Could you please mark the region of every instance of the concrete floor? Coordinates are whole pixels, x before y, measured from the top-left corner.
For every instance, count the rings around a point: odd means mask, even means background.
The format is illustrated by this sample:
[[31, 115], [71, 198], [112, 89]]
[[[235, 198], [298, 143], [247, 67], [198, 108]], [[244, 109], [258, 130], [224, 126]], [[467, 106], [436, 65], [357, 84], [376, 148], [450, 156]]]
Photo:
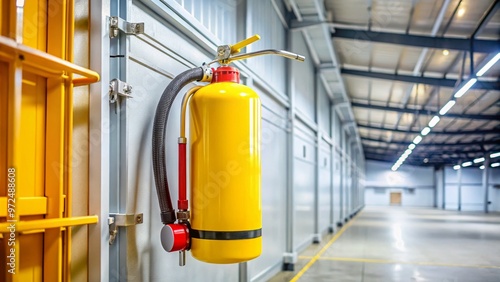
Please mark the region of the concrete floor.
[[430, 209], [391, 207], [367, 207], [336, 234], [326, 236], [321, 244], [312, 245], [301, 254], [293, 272], [281, 272], [269, 281], [275, 282], [288, 281], [298, 278], [298, 281], [416, 281], [437, 281], [456, 282], [460, 281], [483, 282], [500, 282], [500, 214], [488, 214], [446, 211]]

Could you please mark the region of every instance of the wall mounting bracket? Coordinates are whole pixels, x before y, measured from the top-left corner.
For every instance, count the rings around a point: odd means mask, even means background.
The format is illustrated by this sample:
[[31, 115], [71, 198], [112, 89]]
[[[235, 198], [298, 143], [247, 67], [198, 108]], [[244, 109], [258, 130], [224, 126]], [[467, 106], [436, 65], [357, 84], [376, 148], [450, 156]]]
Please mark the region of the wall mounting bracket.
[[127, 83], [122, 81], [118, 79], [114, 79], [110, 81], [109, 88], [109, 97], [110, 103], [114, 103], [118, 100], [118, 96], [121, 96], [127, 98], [132, 98], [133, 96], [131, 95], [132, 91], [132, 86]]
[[118, 36], [120, 30], [126, 35], [132, 35], [143, 34], [144, 32], [144, 23], [131, 23], [124, 20], [119, 17], [115, 16], [111, 16], [109, 22], [109, 34], [110, 38], [114, 38]]
[[109, 215], [108, 222], [109, 228], [110, 226], [109, 232], [110, 236], [109, 240], [109, 244], [112, 245], [116, 239], [118, 232], [118, 227], [125, 227], [132, 226], [143, 223], [143, 213], [135, 214], [117, 214], [113, 213]]

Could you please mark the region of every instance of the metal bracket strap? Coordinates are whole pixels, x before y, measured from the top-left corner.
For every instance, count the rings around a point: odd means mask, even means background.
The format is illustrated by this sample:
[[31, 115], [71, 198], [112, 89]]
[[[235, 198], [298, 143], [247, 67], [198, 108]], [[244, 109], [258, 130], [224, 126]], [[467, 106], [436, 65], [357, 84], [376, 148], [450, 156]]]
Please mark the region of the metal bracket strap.
[[116, 239], [118, 232], [118, 227], [125, 227], [132, 226], [143, 223], [143, 213], [138, 213], [140, 214], [110, 214], [108, 220], [108, 225], [110, 226], [109, 235], [110, 233], [109, 244], [112, 245]]
[[109, 88], [109, 95], [110, 103], [114, 103], [118, 100], [118, 96], [122, 96], [126, 98], [132, 98], [133, 96], [131, 95], [132, 91], [132, 86], [118, 79], [114, 79], [110, 81]]
[[118, 36], [120, 30], [126, 34], [127, 35], [132, 35], [143, 34], [144, 32], [144, 23], [131, 23], [124, 20], [116, 16], [112, 16], [111, 18], [110, 16], [109, 29], [109, 34], [110, 38], [114, 38]]

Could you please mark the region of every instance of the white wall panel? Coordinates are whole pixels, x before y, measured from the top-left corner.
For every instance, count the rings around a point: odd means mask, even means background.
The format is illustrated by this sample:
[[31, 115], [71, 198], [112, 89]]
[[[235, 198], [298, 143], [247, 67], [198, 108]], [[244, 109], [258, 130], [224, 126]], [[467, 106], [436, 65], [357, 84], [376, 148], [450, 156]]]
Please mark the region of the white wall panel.
[[389, 205], [390, 201], [390, 191], [397, 191], [402, 192], [402, 206], [433, 207], [435, 197], [433, 168], [429, 167], [420, 167], [405, 165], [401, 166], [399, 170], [395, 171], [391, 170], [392, 163], [372, 161], [366, 161], [365, 201], [367, 205]]
[[[214, 267], [196, 260], [188, 254], [187, 268], [178, 268], [178, 253], [166, 253], [161, 247], [159, 240], [160, 231], [162, 224], [159, 218], [160, 213], [153, 180], [151, 162], [151, 145], [152, 123], [157, 102], [166, 85], [170, 82], [169, 78], [138, 63], [130, 61], [130, 82], [134, 87], [134, 98], [127, 101], [128, 121], [128, 144], [130, 149], [128, 153], [128, 198], [127, 212], [134, 213], [145, 212], [144, 223], [128, 230], [127, 235], [127, 262], [128, 278], [146, 281], [165, 281], [165, 279], [179, 280], [184, 279], [192, 281], [208, 278], [212, 281], [234, 281], [237, 277], [237, 265], [223, 265]], [[178, 133], [178, 119], [174, 118], [168, 125], [167, 162], [169, 181], [170, 187], [177, 187], [176, 169], [177, 165], [177, 151], [176, 140]], [[175, 117], [179, 117], [180, 99], [176, 99], [171, 115]], [[171, 196], [175, 199], [177, 195], [176, 189], [171, 189]], [[189, 269], [197, 269], [197, 271], [189, 271]]]
[[452, 185], [446, 184], [445, 187], [445, 196], [446, 194], [445, 201], [445, 209], [448, 210], [458, 210], [458, 201], [459, 203], [458, 196], [458, 186], [456, 185]]
[[[314, 90], [315, 92], [314, 66], [312, 60], [308, 60], [302, 63], [298, 62], [291, 62], [293, 76], [292, 80], [293, 86], [295, 92], [296, 108], [309, 119], [314, 122], [315, 118], [315, 97]], [[291, 32], [292, 51], [310, 57], [307, 46], [300, 31]]]
[[435, 170], [436, 189], [437, 189], [436, 194], [437, 199], [436, 200], [436, 206], [437, 208], [441, 208], [443, 207], [444, 193], [444, 170], [445, 169], [441, 168], [436, 171]]
[[318, 230], [320, 233], [326, 230], [330, 226], [331, 218], [331, 176], [331, 153], [330, 146], [326, 142], [322, 141], [320, 147], [320, 154], [318, 159], [319, 161], [318, 165], [319, 169], [318, 190]]
[[339, 147], [341, 143], [341, 138], [342, 126], [341, 121], [337, 113], [338, 112], [333, 109], [331, 110], [335, 112], [333, 112], [332, 117], [332, 133], [334, 141]]
[[421, 207], [433, 207], [434, 205], [434, 197], [435, 197], [434, 193], [435, 193], [433, 188], [418, 188], [420, 189], [416, 189], [411, 192], [408, 190], [403, 191], [402, 196], [402, 206]]
[[318, 112], [319, 120], [318, 122], [322, 131], [328, 133], [326, 134], [331, 135], [330, 111], [331, 107], [330, 106], [330, 101], [327, 93], [322, 83], [317, 83], [318, 89]]
[[433, 186], [433, 167], [421, 167], [406, 165], [401, 166], [398, 170], [394, 172], [390, 169], [392, 165], [391, 163], [387, 163], [372, 161], [366, 161], [366, 186], [375, 186], [398, 187], [412, 187], [417, 188], [423, 186], [429, 187]]
[[462, 185], [462, 189], [461, 196], [462, 200], [461, 205], [461, 211], [484, 211], [484, 191], [481, 183], [479, 183], [475, 185]]
[[341, 163], [340, 154], [336, 152], [334, 154], [334, 162], [332, 170], [334, 174], [333, 182], [334, 181], [333, 187], [333, 191], [334, 195], [333, 196], [334, 202], [333, 206], [334, 210], [334, 223], [337, 224], [338, 222], [342, 222], [341, 213], [341, 176], [342, 178], [341, 171]]
[[401, 206], [416, 207], [433, 207], [434, 201], [434, 189], [428, 189], [423, 188], [419, 189], [416, 189], [412, 192], [406, 189], [393, 189], [371, 188], [365, 188], [365, 201], [366, 205], [385, 206], [390, 205], [390, 192], [400, 192], [402, 197], [402, 201]]
[[[117, 203], [124, 199], [123, 212], [144, 213], [144, 223], [130, 228], [121, 233], [120, 254], [127, 263], [111, 275], [111, 280], [147, 281], [238, 281], [238, 265], [216, 265], [199, 262], [188, 253], [186, 267], [178, 267], [178, 253], [165, 253], [159, 242], [159, 233], [162, 226], [151, 166], [151, 139], [153, 119], [157, 103], [164, 89], [174, 76], [187, 69], [211, 60], [215, 52], [200, 49], [214, 43], [234, 43], [253, 33], [259, 33], [263, 38], [248, 50], [253, 51], [267, 48], [286, 49], [287, 35], [270, 1], [182, 0], [154, 0], [132, 1], [120, 1], [117, 5], [128, 4], [129, 21], [145, 23], [145, 35], [126, 37], [127, 47], [126, 65], [120, 71], [127, 83], [133, 86], [133, 98], [122, 102], [128, 119], [120, 121], [125, 131], [122, 149], [126, 151], [127, 164], [116, 162], [112, 164], [126, 180], [118, 194], [111, 195]], [[260, 79], [251, 75], [244, 80], [253, 86], [261, 98], [263, 104], [262, 139], [262, 169], [263, 247], [262, 256], [248, 263], [249, 279], [263, 278], [269, 270], [282, 263], [286, 240], [286, 221], [287, 161], [291, 160], [294, 166], [293, 185], [294, 200], [293, 245], [295, 250], [299, 250], [311, 242], [314, 231], [315, 196], [318, 196], [319, 219], [317, 223], [321, 232], [329, 228], [332, 190], [331, 175], [333, 171], [334, 214], [336, 223], [348, 215], [348, 200], [355, 200], [345, 192], [343, 217], [341, 219], [341, 176], [345, 187], [351, 187], [345, 159], [336, 154], [335, 160], [331, 160], [331, 146], [324, 141], [320, 141], [320, 153], [317, 157], [317, 135], [309, 126], [295, 119], [294, 156], [287, 156], [287, 135], [290, 128], [286, 96], [282, 102], [270, 93], [286, 95], [288, 67], [292, 69], [290, 78], [295, 94], [295, 104], [298, 112], [314, 127], [318, 121], [321, 132], [332, 133], [335, 145], [340, 146], [341, 121], [335, 112], [331, 123], [329, 100], [323, 85], [319, 83], [318, 102], [315, 98], [315, 86], [314, 68], [301, 32], [291, 32], [291, 50], [304, 55], [308, 58], [305, 63], [293, 62], [285, 63], [285, 59], [278, 57], [268, 57], [255, 58], [243, 63], [250, 67]], [[182, 93], [174, 102], [167, 127], [167, 173], [174, 205], [177, 197], [177, 138], [179, 130], [179, 112]], [[282, 1], [277, 1], [280, 10], [284, 10]], [[316, 101], [319, 111], [316, 117]], [[197, 32], [204, 34], [197, 38]]]
[[382, 189], [366, 188], [365, 191], [365, 203], [366, 205], [385, 206], [390, 204], [389, 196], [390, 190], [386, 189]]
[[[484, 206], [485, 192], [482, 186], [482, 175], [483, 171], [476, 167], [461, 168], [461, 180], [459, 181], [459, 171], [451, 168], [453, 167], [445, 167], [445, 178], [446, 192], [450, 191], [451, 194], [446, 193], [445, 197], [446, 205], [446, 209], [453, 210], [458, 210], [460, 202], [462, 212], [463, 211], [484, 211]], [[459, 182], [461, 187], [461, 199], [458, 198], [459, 192], [458, 193]], [[491, 194], [489, 199], [493, 199]]]
[[235, 43], [239, 40], [237, 32], [237, 25], [232, 23], [245, 24], [237, 19], [239, 5], [244, 5], [245, 1], [228, 1], [206, 0], [175, 0], [179, 5], [190, 14], [210, 32], [214, 37], [227, 44]]
[[299, 250], [311, 242], [314, 231], [315, 205], [314, 201], [315, 179], [316, 151], [314, 137], [314, 133], [306, 128], [300, 121], [296, 120], [296, 136], [294, 139], [294, 224], [294, 232], [293, 236], [294, 240], [294, 249]]
[[[238, 281], [238, 264], [217, 265], [200, 262], [192, 258], [188, 251], [187, 265], [182, 268], [178, 266], [178, 253], [165, 253], [161, 247], [159, 239], [160, 230], [162, 226], [151, 166], [151, 139], [153, 118], [157, 103], [164, 89], [174, 76], [187, 69], [212, 59], [213, 55], [201, 49], [186, 36], [146, 8], [139, 2], [133, 2], [130, 21], [145, 22], [145, 29], [148, 36], [128, 37], [130, 43], [127, 73], [127, 82], [133, 86], [133, 99], [126, 100], [127, 114], [127, 123], [128, 166], [124, 167], [128, 185], [122, 188], [127, 190], [127, 212], [135, 213], [144, 212], [144, 223], [128, 229], [126, 233], [127, 241], [121, 253], [126, 256], [127, 265], [121, 266], [123, 271], [127, 276], [112, 275], [111, 279], [135, 281]], [[263, 102], [262, 141], [262, 166], [263, 254], [259, 258], [249, 263], [249, 275], [255, 277], [269, 270], [272, 265], [280, 265], [285, 247], [285, 205], [287, 181], [286, 168], [286, 146], [287, 110], [268, 95], [264, 89], [255, 87]], [[227, 1], [180, 1], [174, 7], [184, 7], [222, 42], [233, 43], [237, 41], [237, 28], [245, 25], [243, 17], [236, 17], [237, 10], [243, 1], [232, 4]], [[177, 196], [177, 138], [179, 130], [179, 109], [183, 91], [174, 102], [167, 128], [167, 156], [168, 178], [174, 203]], [[283, 75], [277, 75], [268, 83], [276, 87], [285, 85], [286, 79]], [[268, 45], [272, 45], [273, 38], [263, 37], [261, 41]], [[272, 66], [268, 66], [267, 71], [272, 74], [276, 69]], [[313, 197], [312, 191], [304, 191], [309, 197]], [[220, 25], [218, 21], [224, 22], [225, 26]], [[284, 90], [274, 88], [274, 92]], [[274, 46], [281, 49], [285, 46]], [[310, 179], [305, 180], [308, 184]]]
[[[248, 1], [248, 11], [251, 19], [250, 24], [246, 27], [248, 35], [257, 34], [266, 39], [254, 43], [247, 48], [246, 52], [268, 49], [286, 49], [286, 29], [282, 24], [271, 2], [267, 0], [259, 0], [255, 1]], [[286, 59], [278, 56], [265, 56], [261, 57], [255, 57], [248, 61], [249, 66], [279, 92], [285, 94], [286, 90], [284, 77], [287, 75], [286, 66]], [[282, 1], [275, 1], [282, 9], [284, 7]]]
[[249, 276], [254, 277], [261, 275], [277, 264], [281, 264], [282, 256], [285, 251], [286, 225], [286, 189], [287, 185], [286, 162], [286, 130], [264, 120], [262, 124], [262, 133], [266, 132], [267, 139], [262, 145], [262, 199], [263, 221], [263, 254], [258, 258], [249, 262]]
[[[489, 199], [491, 203], [489, 207], [491, 211], [495, 211], [500, 212], [500, 167], [495, 167], [497, 168], [492, 168], [490, 169], [489, 178]], [[493, 159], [496, 161], [499, 161], [498, 157], [497, 159]]]

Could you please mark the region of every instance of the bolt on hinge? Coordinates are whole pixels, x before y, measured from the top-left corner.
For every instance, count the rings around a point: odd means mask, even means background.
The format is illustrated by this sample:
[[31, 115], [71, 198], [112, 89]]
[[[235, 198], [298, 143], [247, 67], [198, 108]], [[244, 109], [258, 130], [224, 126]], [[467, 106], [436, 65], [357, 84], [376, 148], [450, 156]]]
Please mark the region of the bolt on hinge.
[[124, 20], [116, 16], [112, 16], [114, 17], [110, 17], [109, 28], [109, 34], [110, 38], [114, 38], [118, 36], [120, 30], [126, 34], [127, 35], [132, 35], [143, 34], [144, 32], [144, 23], [131, 23]]
[[132, 86], [118, 79], [114, 79], [110, 81], [109, 88], [109, 95], [110, 103], [114, 103], [118, 100], [118, 96], [122, 96], [126, 98], [132, 98], [133, 96], [131, 95], [132, 91]]
[[108, 219], [108, 224], [110, 228], [109, 232], [110, 236], [109, 240], [109, 244], [112, 245], [116, 239], [116, 238], [118, 234], [118, 227], [126, 227], [144, 223], [143, 222], [143, 213], [138, 213], [140, 214], [110, 214], [110, 216]]

